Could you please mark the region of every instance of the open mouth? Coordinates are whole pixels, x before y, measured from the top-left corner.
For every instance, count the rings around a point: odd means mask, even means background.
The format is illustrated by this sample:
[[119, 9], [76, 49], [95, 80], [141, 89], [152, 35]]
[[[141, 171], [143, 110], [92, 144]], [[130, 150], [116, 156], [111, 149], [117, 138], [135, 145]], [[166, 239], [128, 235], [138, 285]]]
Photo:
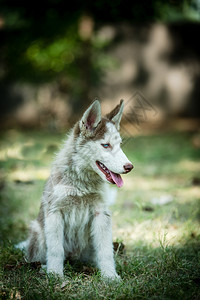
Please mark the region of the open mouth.
[[107, 181], [108, 181], [113, 184], [115, 184], [119, 187], [122, 187], [123, 186], [123, 182], [122, 178], [119, 174], [115, 173], [110, 170], [102, 163], [98, 161], [96, 161], [96, 163], [98, 167], [106, 177]]

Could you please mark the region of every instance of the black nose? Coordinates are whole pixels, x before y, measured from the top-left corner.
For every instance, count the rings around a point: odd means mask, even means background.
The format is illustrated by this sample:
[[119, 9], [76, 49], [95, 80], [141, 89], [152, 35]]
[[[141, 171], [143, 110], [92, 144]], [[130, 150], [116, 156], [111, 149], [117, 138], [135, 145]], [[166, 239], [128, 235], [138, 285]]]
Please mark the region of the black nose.
[[130, 163], [128, 163], [124, 165], [124, 167], [125, 173], [126, 173], [130, 172], [133, 168], [133, 165]]

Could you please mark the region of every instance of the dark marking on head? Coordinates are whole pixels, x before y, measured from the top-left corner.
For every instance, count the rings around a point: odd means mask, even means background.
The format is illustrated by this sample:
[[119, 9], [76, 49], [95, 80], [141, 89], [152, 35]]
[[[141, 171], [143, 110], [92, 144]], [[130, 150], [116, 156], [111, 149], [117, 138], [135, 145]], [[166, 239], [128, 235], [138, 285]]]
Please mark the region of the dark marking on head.
[[96, 141], [94, 140], [98, 140], [102, 139], [107, 131], [107, 129], [106, 125], [109, 121], [105, 118], [102, 118], [101, 121], [96, 128], [94, 132], [94, 135], [89, 139]]
[[83, 139], [81, 142], [81, 145], [83, 145], [87, 142], [90, 141], [94, 141], [102, 139], [107, 131], [107, 129], [106, 125], [109, 123], [114, 123], [112, 122], [111, 122], [107, 119], [106, 118], [102, 118], [98, 125], [97, 126], [94, 130], [93, 135], [89, 136], [82, 135]]

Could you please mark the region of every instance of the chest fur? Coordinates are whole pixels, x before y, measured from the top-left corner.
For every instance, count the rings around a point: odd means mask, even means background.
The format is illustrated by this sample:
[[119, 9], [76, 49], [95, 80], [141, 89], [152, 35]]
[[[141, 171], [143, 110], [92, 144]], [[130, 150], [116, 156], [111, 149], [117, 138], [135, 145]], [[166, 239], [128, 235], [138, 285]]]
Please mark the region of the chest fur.
[[66, 254], [67, 255], [79, 256], [84, 249], [86, 248], [89, 243], [90, 235], [90, 229], [93, 216], [93, 213], [90, 206], [88, 205], [86, 206], [75, 206], [69, 211], [67, 211], [63, 212], [64, 220], [64, 246]]

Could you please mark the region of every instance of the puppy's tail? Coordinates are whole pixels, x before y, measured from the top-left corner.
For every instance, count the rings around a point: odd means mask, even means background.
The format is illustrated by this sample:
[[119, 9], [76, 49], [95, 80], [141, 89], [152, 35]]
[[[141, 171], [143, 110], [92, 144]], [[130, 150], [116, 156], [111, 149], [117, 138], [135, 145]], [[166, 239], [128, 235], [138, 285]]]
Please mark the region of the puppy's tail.
[[15, 245], [16, 250], [17, 249], [21, 249], [19, 250], [25, 251], [27, 248], [28, 244], [28, 240], [24, 240], [26, 241], [23, 241]]

